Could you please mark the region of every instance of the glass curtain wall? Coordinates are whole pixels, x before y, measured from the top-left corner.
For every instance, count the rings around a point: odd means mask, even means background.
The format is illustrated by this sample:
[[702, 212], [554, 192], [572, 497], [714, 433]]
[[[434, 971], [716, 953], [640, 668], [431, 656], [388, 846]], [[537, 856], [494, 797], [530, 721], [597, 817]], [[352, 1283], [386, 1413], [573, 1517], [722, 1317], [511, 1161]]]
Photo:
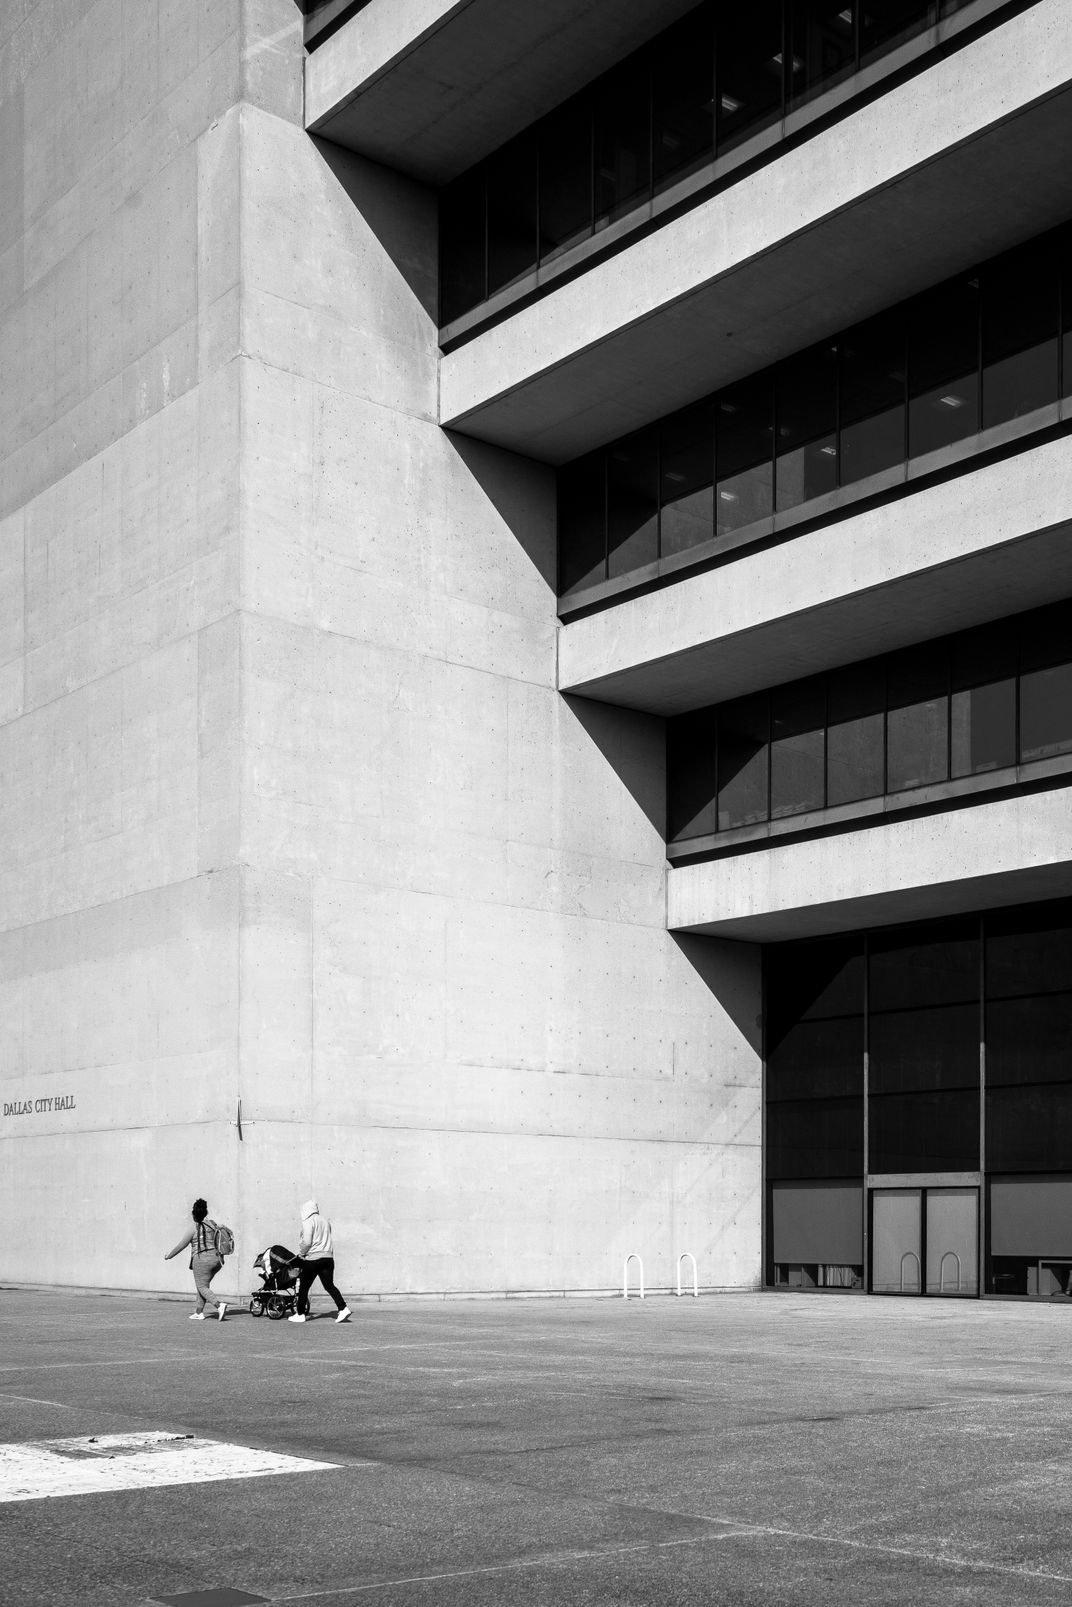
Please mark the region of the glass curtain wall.
[[[561, 471], [559, 485], [559, 590], [562, 595], [623, 575], [747, 527], [976, 436], [981, 430], [1028, 419], [1072, 392], [1072, 229], [1065, 228], [1003, 256], [583, 458]], [[636, 474], [615, 469], [625, 461], [642, 465], [643, 537], [633, 541], [619, 533], [638, 517]]]
[[865, 66], [959, 9], [961, 0], [869, 0], [866, 5], [830, 0], [751, 0], [745, 5], [721, 5], [709, 0], [445, 189], [441, 197], [441, 323], [448, 324], [569, 248], [766, 129]]
[[671, 719], [668, 723], [668, 842], [677, 845], [732, 830], [865, 801], [883, 799], [971, 776], [993, 774], [1006, 785], [1016, 780], [1015, 766], [1072, 753], [1072, 600], [983, 627]]
[[771, 945], [764, 955], [766, 1044], [765, 1160], [768, 1191], [768, 1282], [806, 1287], [859, 1287], [863, 1262], [845, 1262], [845, 1245], [858, 1243], [865, 1177], [927, 1178], [944, 1173], [983, 1173], [987, 1196], [988, 1244], [985, 1289], [992, 1293], [1064, 1299], [1072, 1288], [1072, 900], [1063, 900], [828, 939]]

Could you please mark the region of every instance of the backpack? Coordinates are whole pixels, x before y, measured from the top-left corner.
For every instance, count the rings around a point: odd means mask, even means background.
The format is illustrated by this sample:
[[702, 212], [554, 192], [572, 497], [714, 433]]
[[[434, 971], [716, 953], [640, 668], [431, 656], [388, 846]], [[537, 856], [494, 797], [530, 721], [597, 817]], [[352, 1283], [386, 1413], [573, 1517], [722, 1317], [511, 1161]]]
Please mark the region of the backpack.
[[198, 1228], [197, 1243], [198, 1254], [208, 1250], [210, 1242], [216, 1254], [223, 1258], [234, 1252], [235, 1240], [232, 1230], [224, 1225], [218, 1224], [207, 1218]]
[[233, 1253], [235, 1248], [235, 1239], [232, 1230], [225, 1225], [219, 1224], [215, 1227], [214, 1238], [214, 1245], [218, 1254], [223, 1258]]

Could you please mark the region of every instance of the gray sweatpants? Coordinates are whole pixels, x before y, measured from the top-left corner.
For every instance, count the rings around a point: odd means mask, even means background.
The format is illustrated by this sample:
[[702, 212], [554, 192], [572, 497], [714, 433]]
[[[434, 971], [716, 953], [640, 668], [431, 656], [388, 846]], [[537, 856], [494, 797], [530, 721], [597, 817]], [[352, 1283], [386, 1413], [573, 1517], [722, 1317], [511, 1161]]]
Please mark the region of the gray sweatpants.
[[210, 1290], [210, 1284], [212, 1279], [224, 1263], [214, 1250], [207, 1252], [194, 1254], [192, 1260], [192, 1268], [197, 1294], [196, 1311], [201, 1312], [206, 1305], [217, 1310], [220, 1303]]

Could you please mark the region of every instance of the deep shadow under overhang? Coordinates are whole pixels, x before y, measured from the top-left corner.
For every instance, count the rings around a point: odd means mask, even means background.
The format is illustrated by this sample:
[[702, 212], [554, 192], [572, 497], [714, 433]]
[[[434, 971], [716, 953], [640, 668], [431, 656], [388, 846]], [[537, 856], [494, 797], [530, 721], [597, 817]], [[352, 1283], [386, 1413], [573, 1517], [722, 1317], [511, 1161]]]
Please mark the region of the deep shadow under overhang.
[[423, 181], [441, 186], [689, 11], [697, 0], [452, 0], [370, 0], [366, 6], [313, 53], [306, 68], [306, 129]]
[[[599, 270], [479, 336], [443, 358], [443, 425], [547, 462], [562, 463], [807, 346], [1063, 221], [1072, 213], [1072, 84], [1067, 84], [902, 174], [701, 282], [685, 283], [653, 310], [629, 313], [643, 298], [647, 242], [632, 244]], [[622, 296], [623, 320], [608, 334], [556, 350], [553, 337], [559, 297], [576, 297], [581, 283], [597, 298], [615, 280], [632, 291]], [[726, 242], [721, 237], [718, 195], [697, 207], [694, 227], [711, 227], [711, 263], [726, 259]], [[833, 161], [837, 150], [836, 128], [814, 142], [816, 160]], [[508, 355], [540, 347], [540, 354], [525, 366]]]

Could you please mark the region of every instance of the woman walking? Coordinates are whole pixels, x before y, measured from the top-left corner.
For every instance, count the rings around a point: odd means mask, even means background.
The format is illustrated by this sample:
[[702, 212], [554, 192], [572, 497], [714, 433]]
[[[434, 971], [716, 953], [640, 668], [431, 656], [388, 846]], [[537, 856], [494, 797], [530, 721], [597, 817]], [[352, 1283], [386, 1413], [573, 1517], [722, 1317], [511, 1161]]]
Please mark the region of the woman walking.
[[198, 1198], [192, 1208], [193, 1227], [163, 1259], [169, 1260], [189, 1246], [191, 1251], [190, 1266], [193, 1274], [197, 1295], [197, 1305], [194, 1313], [190, 1315], [190, 1320], [205, 1320], [205, 1305], [214, 1308], [219, 1322], [225, 1319], [226, 1303], [218, 1300], [212, 1293], [210, 1287], [211, 1280], [223, 1265], [223, 1260], [216, 1248], [215, 1233], [218, 1224], [208, 1217], [206, 1200]]

